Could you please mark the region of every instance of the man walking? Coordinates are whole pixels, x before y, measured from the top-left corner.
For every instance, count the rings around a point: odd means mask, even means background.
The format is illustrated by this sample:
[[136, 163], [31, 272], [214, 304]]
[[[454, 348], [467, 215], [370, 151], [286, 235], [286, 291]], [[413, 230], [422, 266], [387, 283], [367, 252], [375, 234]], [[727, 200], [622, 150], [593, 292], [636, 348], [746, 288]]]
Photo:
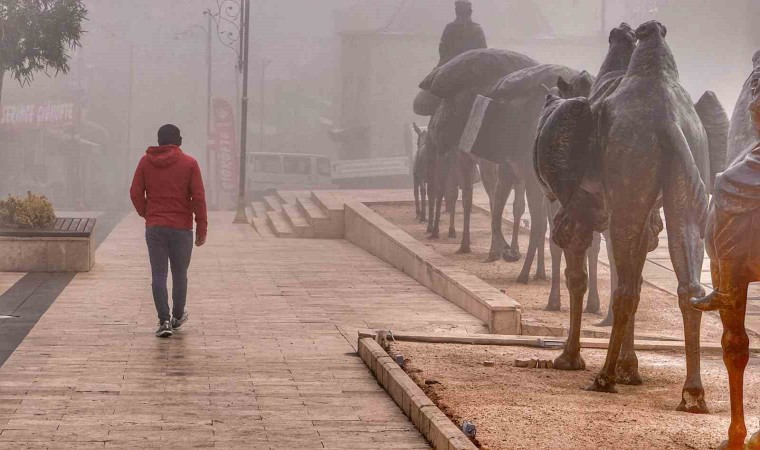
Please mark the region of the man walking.
[[439, 52], [440, 60], [438, 66], [440, 67], [455, 57], [470, 50], [487, 48], [487, 44], [485, 34], [481, 26], [472, 20], [472, 16], [473, 12], [471, 3], [467, 0], [457, 0], [455, 3], [455, 9], [456, 19], [445, 27], [439, 47]]
[[[152, 273], [152, 290], [159, 321], [156, 337], [168, 338], [187, 321], [189, 316], [185, 309], [188, 283], [187, 273], [190, 263], [193, 245], [193, 216], [195, 216], [196, 228], [195, 245], [199, 247], [205, 244], [207, 233], [207, 214], [203, 181], [197, 161], [181, 151], [182, 139], [180, 131], [175, 125], [165, 125], [158, 130], [158, 147], [150, 147], [138, 165], [130, 191], [130, 196], [137, 213], [146, 220], [146, 237]], [[173, 283], [171, 315], [169, 309], [167, 282], [170, 266]]]

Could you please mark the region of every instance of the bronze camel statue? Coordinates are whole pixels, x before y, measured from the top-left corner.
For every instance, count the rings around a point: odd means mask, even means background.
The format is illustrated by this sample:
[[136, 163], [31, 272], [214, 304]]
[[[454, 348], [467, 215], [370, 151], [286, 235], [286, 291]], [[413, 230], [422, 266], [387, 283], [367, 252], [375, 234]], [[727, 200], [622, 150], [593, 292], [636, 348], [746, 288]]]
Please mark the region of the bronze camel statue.
[[[625, 75], [638, 40], [629, 24], [623, 23], [611, 31], [609, 38], [610, 47], [593, 85], [589, 99], [593, 109], [613, 93]], [[709, 149], [711, 180], [725, 167], [727, 140], [729, 121], [724, 109], [713, 92], [707, 91], [694, 106], [707, 132]], [[587, 254], [589, 276], [587, 305], [584, 312], [595, 313], [599, 311], [599, 297], [597, 283], [597, 274], [598, 256], [601, 244], [601, 235], [594, 232], [594, 238]], [[552, 254], [552, 286], [546, 310], [552, 311], [561, 309], [560, 279], [559, 275], [561, 264], [562, 249], [552, 242], [550, 247]], [[617, 285], [617, 274], [609, 234], [604, 232], [605, 242], [610, 265], [611, 281], [611, 300]], [[558, 83], [560, 97], [566, 99], [579, 96], [577, 90], [573, 92], [573, 83], [561, 79]], [[610, 304], [605, 318], [596, 326], [611, 326], [613, 322], [613, 309]], [[560, 205], [555, 201], [549, 205], [550, 228], [553, 228], [553, 219]]]
[[[524, 55], [509, 51], [493, 49], [479, 49], [469, 51], [454, 58], [442, 66], [433, 70], [420, 85], [421, 89], [431, 92], [435, 96], [443, 99], [432, 118], [429, 127], [429, 141], [434, 150], [436, 167], [432, 183], [434, 200], [429, 204], [429, 231], [432, 238], [438, 238], [442, 201], [445, 194], [453, 195], [453, 190], [438, 187], [445, 186], [443, 179], [461, 174], [463, 180], [464, 198], [471, 198], [472, 184], [467, 180], [474, 172], [475, 161], [469, 155], [465, 155], [458, 151], [458, 146], [476, 96], [490, 89], [494, 83], [506, 75], [520, 69], [537, 65], [535, 61]], [[454, 237], [455, 233], [452, 208], [450, 223], [449, 236]], [[455, 197], [446, 201], [451, 207], [456, 202]], [[462, 245], [460, 252], [469, 251], [468, 245]], [[465, 204], [465, 215], [470, 209], [472, 204]], [[490, 180], [484, 183], [490, 187]]]
[[580, 311], [587, 284], [583, 255], [593, 239], [593, 232], [608, 229], [619, 282], [611, 302], [614, 313], [612, 334], [605, 364], [589, 390], [616, 393], [616, 383], [641, 384], [637, 358], [633, 346], [635, 315], [640, 296], [643, 266], [648, 252], [657, 247], [662, 224], [659, 213], [660, 204], [665, 210], [671, 259], [678, 279], [679, 306], [683, 314], [686, 345], [687, 375], [678, 410], [699, 413], [707, 413], [700, 373], [699, 335], [701, 314], [690, 307], [689, 298], [704, 296], [699, 280], [704, 250], [702, 240], [707, 210], [707, 191], [703, 180], [710, 180], [708, 136], [689, 95], [680, 84], [676, 62], [665, 39], [668, 30], [659, 22], [653, 21], [640, 26], [635, 33], [638, 43], [623, 77], [608, 79], [607, 87], [593, 92], [591, 98], [559, 99], [549, 98], [540, 122], [540, 130], [535, 149], [537, 172], [547, 195], [560, 201], [562, 207], [554, 219], [555, 229], [552, 238], [564, 251], [568, 266], [566, 276], [571, 298], [571, 330], [565, 350], [554, 365], [562, 369], [579, 369], [584, 367], [579, 345]]
[[[728, 440], [719, 448], [726, 449], [744, 449], [747, 430], [744, 418], [743, 397], [744, 372], [749, 360], [749, 340], [745, 328], [745, 320], [748, 285], [760, 279], [760, 167], [760, 51], [754, 58], [755, 68], [744, 86], [733, 117], [729, 141], [729, 168], [716, 178], [714, 193], [708, 214], [706, 237], [708, 254], [711, 260], [711, 269], [714, 291], [706, 297], [691, 300], [692, 307], [700, 311], [719, 311], [724, 329], [722, 344], [724, 353], [723, 360], [728, 372], [731, 404], [731, 421], [728, 431]], [[760, 433], [755, 435], [746, 448], [760, 450]]]

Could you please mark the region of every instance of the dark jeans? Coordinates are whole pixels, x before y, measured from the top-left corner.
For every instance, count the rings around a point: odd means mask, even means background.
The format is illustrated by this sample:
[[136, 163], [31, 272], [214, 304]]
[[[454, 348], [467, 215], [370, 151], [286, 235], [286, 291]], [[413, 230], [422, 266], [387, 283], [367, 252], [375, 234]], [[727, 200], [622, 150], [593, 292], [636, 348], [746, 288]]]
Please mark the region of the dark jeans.
[[[155, 306], [161, 322], [170, 320], [172, 316], [179, 319], [184, 313], [186, 302], [188, 278], [187, 273], [190, 263], [194, 241], [192, 230], [180, 230], [162, 227], [147, 227], [146, 232], [146, 237], [152, 272], [152, 287]], [[173, 285], [172, 299], [173, 303], [173, 310], [171, 316], [168, 301], [167, 281], [169, 270], [169, 266], [171, 266]]]

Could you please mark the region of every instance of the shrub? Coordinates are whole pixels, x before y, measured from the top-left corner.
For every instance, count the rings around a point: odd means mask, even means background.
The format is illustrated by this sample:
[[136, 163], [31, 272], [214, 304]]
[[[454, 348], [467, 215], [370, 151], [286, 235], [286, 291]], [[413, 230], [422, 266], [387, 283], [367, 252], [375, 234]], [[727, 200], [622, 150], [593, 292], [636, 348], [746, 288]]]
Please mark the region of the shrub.
[[29, 192], [25, 198], [10, 196], [5, 200], [0, 202], [0, 224], [7, 226], [25, 228], [36, 228], [38, 229], [50, 227], [54, 224], [56, 218], [52, 204], [44, 195], [36, 195]]

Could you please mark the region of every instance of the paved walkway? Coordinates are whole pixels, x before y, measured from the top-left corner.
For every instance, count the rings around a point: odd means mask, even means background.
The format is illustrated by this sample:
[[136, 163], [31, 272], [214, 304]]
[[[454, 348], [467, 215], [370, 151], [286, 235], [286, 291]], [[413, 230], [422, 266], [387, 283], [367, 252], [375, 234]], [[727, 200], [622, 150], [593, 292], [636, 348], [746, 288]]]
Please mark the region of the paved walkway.
[[419, 449], [428, 447], [423, 438], [376, 382], [355, 353], [356, 330], [370, 328], [425, 331], [484, 332], [484, 324], [385, 263], [345, 241], [290, 240], [259, 237], [251, 227], [231, 225], [232, 214], [214, 214], [211, 219], [210, 244], [195, 253], [191, 271], [190, 322], [170, 340], [153, 338], [156, 320], [151, 297], [142, 223], [135, 215], [125, 218], [98, 250], [96, 271], [76, 277], [0, 370], [0, 448], [69, 448], [73, 447], [174, 448], [205, 447], [266, 449], [283, 448]]

